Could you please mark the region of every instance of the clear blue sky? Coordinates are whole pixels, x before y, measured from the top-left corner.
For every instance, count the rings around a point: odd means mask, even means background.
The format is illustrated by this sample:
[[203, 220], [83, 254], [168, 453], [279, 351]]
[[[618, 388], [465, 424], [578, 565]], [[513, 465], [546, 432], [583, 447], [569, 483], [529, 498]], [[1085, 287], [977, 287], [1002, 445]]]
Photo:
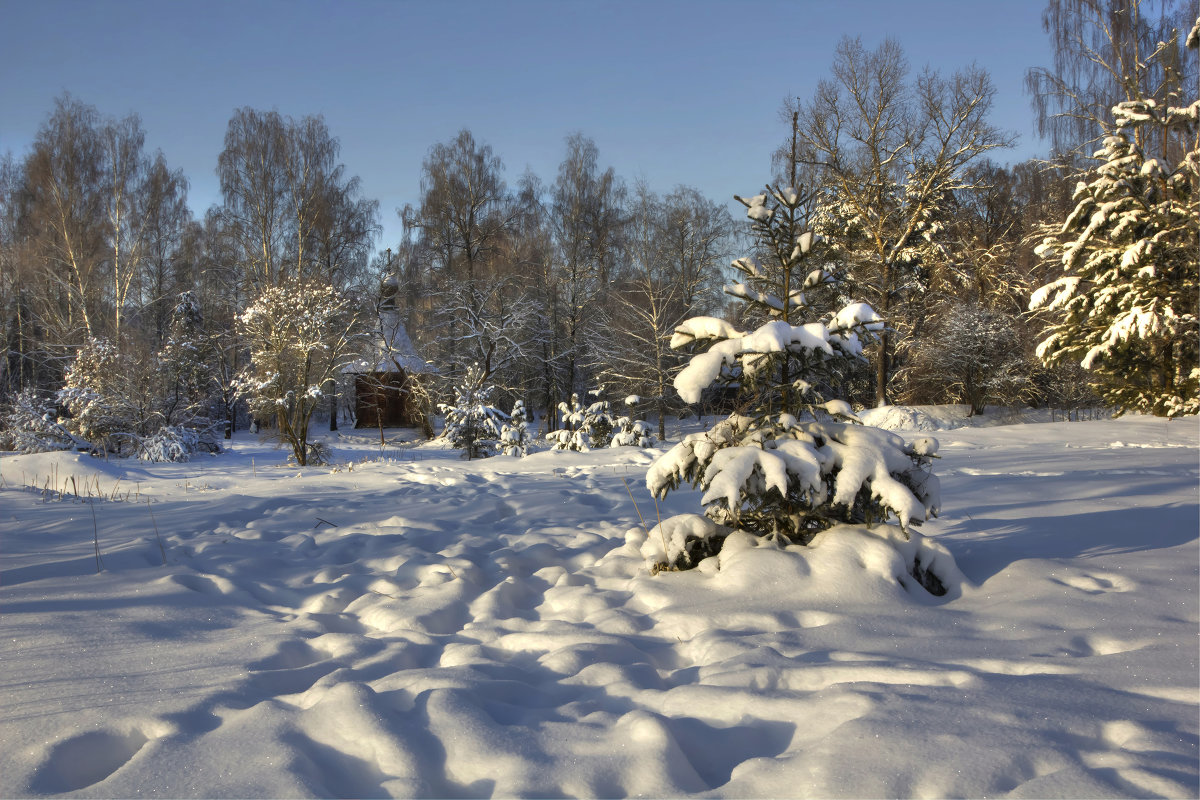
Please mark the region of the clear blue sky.
[[754, 191], [770, 177], [770, 154], [787, 134], [778, 112], [785, 96], [810, 97], [817, 81], [828, 75], [835, 45], [844, 34], [861, 36], [869, 48], [888, 35], [900, 41], [915, 71], [928, 64], [947, 73], [974, 61], [990, 72], [998, 92], [992, 121], [1021, 136], [1017, 149], [997, 154], [995, 161], [1016, 162], [1046, 150], [1036, 137], [1021, 80], [1028, 66], [1048, 65], [1051, 51], [1039, 22], [1044, 0], [826, 0], [822, 2], [676, 2], [668, 0], [521, 2], [388, 2], [101, 0], [0, 0], [0, 153], [24, 154], [57, 95], [65, 90], [110, 116], [140, 113], [150, 150], [161, 149], [171, 166], [182, 168], [191, 181], [190, 202], [197, 215], [220, 198], [214, 171], [229, 116], [237, 106], [274, 109], [291, 116], [321, 113], [342, 145], [342, 161], [381, 205], [385, 231], [380, 250], [400, 236], [395, 208], [418, 201], [421, 164], [429, 148], [467, 126], [502, 158], [510, 186], [528, 167], [550, 184], [564, 152], [564, 137], [577, 130], [597, 141], [601, 161], [630, 182], [643, 177], [658, 192], [689, 183], [716, 200]]

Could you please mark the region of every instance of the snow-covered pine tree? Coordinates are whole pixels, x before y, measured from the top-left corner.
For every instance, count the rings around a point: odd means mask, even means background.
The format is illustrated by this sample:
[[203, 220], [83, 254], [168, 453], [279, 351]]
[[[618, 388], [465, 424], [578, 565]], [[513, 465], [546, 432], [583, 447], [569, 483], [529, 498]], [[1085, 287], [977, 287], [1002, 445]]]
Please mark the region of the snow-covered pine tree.
[[559, 411], [562, 417], [562, 429], [546, 433], [546, 438], [553, 443], [553, 450], [571, 450], [584, 452], [610, 446], [615, 428], [615, 422], [608, 401], [601, 398], [602, 388], [588, 391], [589, 397], [597, 398], [586, 407], [581, 403], [577, 394], [572, 394], [570, 403], [559, 403]]
[[128, 383], [135, 372], [134, 365], [109, 340], [91, 337], [80, 350], [64, 378], [64, 387], [57, 392], [57, 402], [66, 412], [68, 418], [62, 421], [65, 428], [97, 450], [127, 455], [136, 449], [136, 434], [142, 419]]
[[[1123, 102], [1114, 107], [1115, 127], [1095, 156], [1104, 162], [1075, 190], [1075, 208], [1056, 234], [1047, 237], [1037, 251], [1044, 257], [1054, 256], [1062, 265], [1062, 276], [1036, 290], [1029, 307], [1056, 315], [1036, 353], [1048, 366], [1073, 361], [1090, 372], [1101, 399], [1119, 410], [1173, 417], [1200, 412], [1200, 316], [1196, 305], [1200, 292], [1200, 101], [1185, 107], [1161, 107], [1149, 99]], [[1148, 142], [1172, 141], [1187, 143], [1176, 163], [1167, 163], [1168, 153], [1147, 154]]]
[[511, 420], [508, 415], [491, 405], [491, 396], [495, 387], [482, 383], [485, 379], [484, 371], [477, 365], [472, 365], [467, 370], [462, 382], [455, 392], [456, 396], [454, 404], [438, 404], [444, 416], [443, 438], [449, 441], [454, 447], [462, 449], [464, 459], [484, 458], [495, 455], [504, 425]]
[[909, 445], [897, 435], [858, 424], [848, 404], [832, 395], [843, 368], [862, 356], [862, 337], [879, 330], [884, 323], [869, 306], [857, 302], [806, 324], [800, 321], [808, 313], [805, 292], [839, 277], [809, 265], [823, 263], [819, 241], [805, 226], [806, 197], [794, 190], [768, 187], [767, 193], [742, 201], [767, 264], [750, 257], [733, 262], [746, 281], [726, 287], [727, 294], [759, 307], [769, 321], [747, 333], [724, 321], [706, 316], [688, 319], [675, 330], [672, 347], [698, 346], [701, 350], [674, 380], [682, 399], [695, 404], [710, 385], [735, 387], [741, 408], [708, 432], [689, 435], [650, 466], [646, 487], [659, 499], [684, 482], [702, 488], [706, 518], [686, 514], [663, 521], [646, 541], [651, 549], [661, 540], [666, 551], [649, 554], [659, 568], [688, 568], [717, 551], [732, 528], [785, 543], [807, 544], [816, 533], [837, 523], [874, 523], [894, 515], [906, 532], [937, 509], [939, 483], [928, 467], [938, 445], [932, 438]]
[[216, 388], [210, 366], [213, 348], [205, 333], [200, 304], [195, 292], [182, 292], [172, 310], [167, 340], [156, 355], [157, 377], [159, 383], [158, 404], [165, 426], [182, 426], [197, 430], [202, 441], [217, 446], [210, 430], [214, 424], [210, 418], [210, 399]]
[[504, 455], [516, 457], [523, 457], [527, 454], [530, 438], [526, 408], [523, 400], [517, 400], [501, 432], [500, 439], [500, 449]]

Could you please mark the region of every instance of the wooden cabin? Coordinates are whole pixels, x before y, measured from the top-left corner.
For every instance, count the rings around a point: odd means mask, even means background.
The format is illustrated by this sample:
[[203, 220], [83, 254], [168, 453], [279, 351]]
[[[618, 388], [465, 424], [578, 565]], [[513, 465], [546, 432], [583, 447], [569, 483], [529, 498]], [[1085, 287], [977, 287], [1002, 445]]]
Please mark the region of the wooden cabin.
[[356, 428], [395, 427], [423, 427], [422, 411], [413, 398], [413, 384], [432, 372], [431, 366], [417, 354], [396, 308], [394, 278], [383, 285], [377, 325], [371, 348], [364, 356], [346, 367], [343, 373], [354, 378]]
[[397, 427], [422, 427], [422, 417], [420, 409], [412, 401], [409, 386], [410, 376], [402, 369], [354, 374], [356, 428]]

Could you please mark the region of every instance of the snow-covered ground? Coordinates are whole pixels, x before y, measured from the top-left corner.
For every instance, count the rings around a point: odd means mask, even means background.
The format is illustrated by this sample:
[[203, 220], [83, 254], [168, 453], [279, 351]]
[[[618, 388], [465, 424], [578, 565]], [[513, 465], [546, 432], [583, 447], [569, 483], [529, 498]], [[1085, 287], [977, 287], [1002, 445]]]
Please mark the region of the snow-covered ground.
[[[644, 533], [625, 482], [650, 526], [657, 514], [642, 481], [656, 451], [550, 452], [469, 462], [433, 447], [380, 449], [372, 433], [345, 434], [336, 444], [339, 469], [287, 468], [283, 453], [245, 437], [223, 456], [177, 465], [106, 461], [63, 453], [0, 458], [0, 797], [65, 794], [79, 797], [666, 796], [701, 794], [750, 797], [1137, 796], [1195, 797], [1200, 791], [1198, 756], [1198, 425], [1194, 420], [1131, 419], [960, 428], [940, 433], [944, 511], [921, 530], [954, 557], [940, 566], [953, 580], [943, 599], [896, 580], [894, 550], [879, 536], [843, 529], [805, 549], [742, 548], [722, 555], [722, 570], [650, 576], [636, 553]], [[660, 514], [698, 511], [696, 492], [671, 493]], [[104, 563], [97, 575], [94, 534]]]

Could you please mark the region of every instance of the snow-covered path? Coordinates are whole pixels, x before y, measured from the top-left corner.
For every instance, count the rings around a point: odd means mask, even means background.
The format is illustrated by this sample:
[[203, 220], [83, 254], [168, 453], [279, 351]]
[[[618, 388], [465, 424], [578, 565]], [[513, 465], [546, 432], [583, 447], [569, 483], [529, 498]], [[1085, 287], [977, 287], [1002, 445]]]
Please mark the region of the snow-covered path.
[[[368, 438], [345, 437], [337, 451], [354, 469], [298, 471], [281, 466], [282, 454], [246, 439], [222, 457], [184, 465], [121, 464], [61, 454], [0, 458], [0, 795], [97, 796], [678, 796], [1195, 796], [1200, 790], [1197, 647], [1198, 440], [1196, 422], [1135, 419], [941, 431], [944, 514], [922, 530], [951, 551], [964, 577], [944, 599], [903, 587], [872, 556], [880, 542], [863, 535], [830, 538], [807, 550], [740, 550], [717, 572], [648, 576], [635, 548], [643, 534], [625, 480], [651, 525], [656, 511], [641, 482], [653, 454], [631, 449], [461, 463], [453, 453], [421, 448], [380, 460]], [[87, 504], [22, 487], [70, 477], [113, 498]], [[676, 492], [661, 514], [697, 511], [694, 493]], [[93, 510], [105, 567], [95, 571]], [[163, 565], [154, 527], [161, 531], [168, 563]]]

